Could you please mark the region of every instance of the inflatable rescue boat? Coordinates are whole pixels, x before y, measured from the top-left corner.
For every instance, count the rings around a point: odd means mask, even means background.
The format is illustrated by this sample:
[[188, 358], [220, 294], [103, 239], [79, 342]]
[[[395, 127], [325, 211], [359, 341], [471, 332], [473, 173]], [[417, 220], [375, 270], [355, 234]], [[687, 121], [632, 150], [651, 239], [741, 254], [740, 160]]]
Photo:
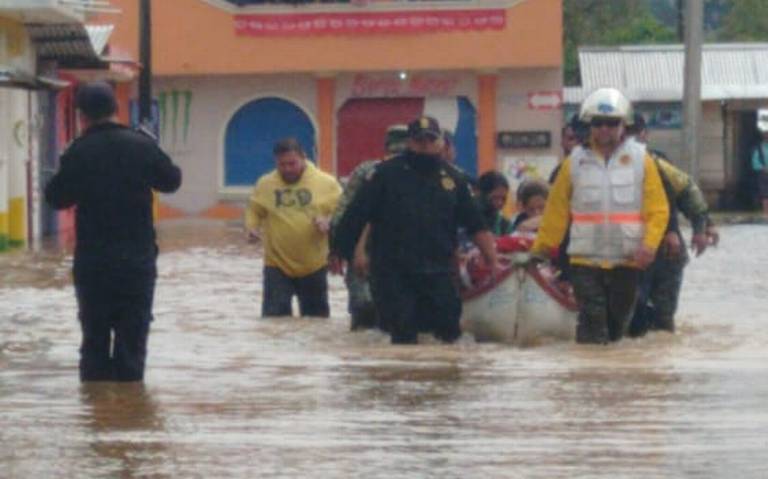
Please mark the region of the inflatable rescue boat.
[[471, 254], [461, 265], [463, 311], [462, 316], [462, 329], [472, 334], [478, 342], [498, 342], [517, 345], [529, 345], [548, 339], [571, 340], [575, 338], [578, 308], [569, 285], [558, 281], [556, 268], [546, 263], [531, 263], [528, 251], [533, 240], [522, 236], [508, 236], [497, 239], [497, 249], [504, 267], [502, 272], [493, 279], [486, 267], [478, 266]]

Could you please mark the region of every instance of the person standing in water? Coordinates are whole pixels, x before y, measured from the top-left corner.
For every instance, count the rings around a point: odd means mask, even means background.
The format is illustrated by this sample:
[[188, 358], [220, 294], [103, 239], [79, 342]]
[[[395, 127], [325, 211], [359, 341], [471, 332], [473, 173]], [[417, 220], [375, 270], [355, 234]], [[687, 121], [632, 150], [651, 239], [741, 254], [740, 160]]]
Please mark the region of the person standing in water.
[[152, 213], [153, 189], [167, 194], [176, 191], [181, 186], [181, 171], [159, 147], [154, 138], [116, 122], [117, 105], [112, 87], [101, 81], [82, 85], [76, 93], [76, 106], [82, 116], [84, 131], [62, 155], [59, 169], [47, 186], [45, 192], [46, 201], [55, 209], [76, 207], [76, 240], [73, 271], [82, 335], [79, 370], [81, 381], [143, 381], [156, 280], [158, 251]]
[[590, 124], [590, 139], [586, 146], [577, 146], [563, 163], [548, 197], [541, 225], [531, 251], [535, 255], [548, 258], [560, 245], [571, 221], [571, 235], [568, 250], [571, 266], [570, 277], [580, 309], [575, 340], [580, 343], [603, 344], [621, 339], [625, 334], [636, 302], [640, 273], [653, 261], [667, 225], [669, 210], [658, 169], [644, 146], [625, 137], [625, 127], [634, 118], [631, 105], [621, 92], [612, 88], [601, 88], [590, 94], [581, 105], [580, 118]]
[[431, 331], [439, 339], [450, 344], [461, 336], [459, 321], [462, 307], [454, 279], [458, 227], [463, 227], [479, 248], [488, 266], [494, 271], [499, 270], [493, 238], [472, 198], [468, 184], [443, 161], [444, 144], [439, 124], [433, 117], [419, 117], [408, 125], [409, 141], [405, 153], [378, 164], [340, 221], [333, 248], [339, 256], [350, 257], [366, 225], [371, 226], [371, 277], [376, 308], [389, 329], [393, 344], [416, 344], [419, 331]]
[[249, 237], [255, 240], [264, 239], [264, 256], [262, 316], [292, 316], [291, 302], [294, 295], [298, 297], [300, 316], [328, 317], [330, 313], [327, 282], [328, 234], [330, 227], [330, 220], [341, 194], [341, 188], [336, 179], [320, 170], [307, 160], [301, 145], [293, 137], [277, 141], [273, 149], [276, 168], [259, 179], [255, 185], [246, 210], [246, 227]]

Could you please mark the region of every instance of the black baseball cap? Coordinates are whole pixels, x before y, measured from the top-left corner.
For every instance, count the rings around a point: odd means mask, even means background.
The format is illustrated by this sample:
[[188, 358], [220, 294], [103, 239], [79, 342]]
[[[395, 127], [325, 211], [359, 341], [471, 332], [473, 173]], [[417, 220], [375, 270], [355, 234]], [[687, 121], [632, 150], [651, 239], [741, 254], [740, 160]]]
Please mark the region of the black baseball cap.
[[427, 116], [423, 116], [414, 120], [408, 124], [408, 136], [413, 139], [430, 138], [434, 140], [439, 139], [442, 135], [442, 131], [438, 122], [435, 118]]
[[113, 89], [107, 82], [101, 81], [96, 81], [83, 84], [77, 89], [76, 100], [76, 107], [88, 118], [97, 120], [107, 118], [113, 115], [117, 109], [117, 104]]

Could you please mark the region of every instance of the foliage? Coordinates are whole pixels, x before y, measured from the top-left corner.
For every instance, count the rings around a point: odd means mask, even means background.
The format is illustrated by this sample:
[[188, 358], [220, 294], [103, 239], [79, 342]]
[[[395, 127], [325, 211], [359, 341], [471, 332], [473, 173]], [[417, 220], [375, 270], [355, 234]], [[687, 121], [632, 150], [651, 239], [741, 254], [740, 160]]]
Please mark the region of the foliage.
[[664, 25], [653, 16], [647, 2], [640, 2], [633, 0], [564, 0], [564, 73], [566, 86], [579, 84], [578, 48], [584, 46], [604, 46], [628, 44], [669, 43], [676, 41], [676, 35], [673, 29]]
[[764, 0], [740, 0], [732, 2], [730, 11], [724, 19], [723, 26], [717, 37], [718, 41], [764, 41], [768, 40], [768, 3]]

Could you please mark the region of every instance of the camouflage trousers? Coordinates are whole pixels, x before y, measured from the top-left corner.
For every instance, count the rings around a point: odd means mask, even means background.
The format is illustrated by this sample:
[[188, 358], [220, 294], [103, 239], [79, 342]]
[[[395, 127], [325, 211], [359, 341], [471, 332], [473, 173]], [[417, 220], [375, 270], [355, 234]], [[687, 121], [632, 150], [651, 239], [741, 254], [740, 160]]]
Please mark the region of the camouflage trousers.
[[353, 330], [378, 327], [378, 322], [377, 315], [372, 296], [370, 283], [368, 279], [361, 277], [349, 267], [345, 275], [345, 281], [348, 291], [348, 308], [351, 318], [351, 329]]
[[576, 339], [578, 343], [591, 344], [605, 344], [611, 341], [618, 341], [624, 336], [633, 313], [638, 291], [640, 271], [634, 268], [622, 267], [607, 269], [577, 265], [571, 265], [571, 280], [579, 307], [578, 321]]
[[678, 305], [678, 300], [683, 278], [683, 273], [687, 260], [687, 256], [671, 259], [660, 254], [649, 268], [643, 273], [639, 290], [638, 304], [629, 329], [629, 335], [635, 337], [644, 335], [648, 330], [662, 330], [674, 332], [675, 328], [674, 318]]

